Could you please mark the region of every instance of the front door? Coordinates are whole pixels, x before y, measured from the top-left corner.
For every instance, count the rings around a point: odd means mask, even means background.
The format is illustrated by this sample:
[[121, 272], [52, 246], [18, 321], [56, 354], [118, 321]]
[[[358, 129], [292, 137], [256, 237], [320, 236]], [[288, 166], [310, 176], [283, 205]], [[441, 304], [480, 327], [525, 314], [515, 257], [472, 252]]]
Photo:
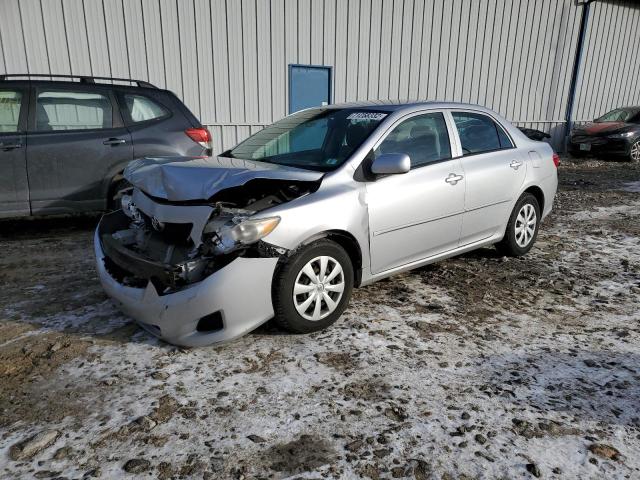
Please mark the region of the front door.
[[409, 155], [412, 169], [407, 173], [378, 178], [366, 185], [369, 220], [371, 271], [376, 274], [424, 259], [456, 248], [458, 244], [464, 207], [465, 183], [460, 161], [452, 158], [450, 138], [452, 125], [448, 125], [442, 112], [416, 114], [399, 122], [373, 151], [374, 157], [384, 153], [403, 153]]
[[32, 114], [30, 120], [29, 140], [27, 150], [27, 165], [31, 194], [31, 206], [33, 214], [58, 213], [101, 209], [105, 207], [106, 197], [104, 190], [105, 180], [114, 165], [131, 160], [133, 151], [130, 134], [123, 124], [110, 89], [96, 86], [86, 87], [74, 85], [67, 88], [57, 87], [34, 88]]
[[489, 116], [476, 112], [454, 111], [452, 115], [458, 133], [463, 155], [461, 161], [465, 172], [466, 188], [465, 210], [460, 241], [461, 245], [471, 244], [493, 236], [501, 226], [505, 224], [510, 214], [510, 210], [525, 179], [527, 166], [527, 155], [515, 147], [506, 132]]
[[30, 214], [29, 201], [29, 190], [26, 163], [26, 138], [25, 129], [27, 112], [28, 92], [27, 88], [1, 88], [0, 93], [0, 217], [24, 216]]

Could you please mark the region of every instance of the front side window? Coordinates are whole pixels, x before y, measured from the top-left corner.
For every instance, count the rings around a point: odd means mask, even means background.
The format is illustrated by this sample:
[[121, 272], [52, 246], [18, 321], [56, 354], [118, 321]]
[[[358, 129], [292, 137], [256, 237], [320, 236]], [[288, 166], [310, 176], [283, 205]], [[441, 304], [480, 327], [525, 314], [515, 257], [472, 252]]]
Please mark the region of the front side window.
[[22, 100], [22, 95], [20, 91], [12, 90], [0, 90], [0, 133], [13, 133], [18, 132], [19, 118]]
[[411, 167], [413, 168], [442, 160], [451, 158], [450, 142], [445, 120], [442, 113], [430, 113], [413, 117], [403, 122], [392, 130], [374, 152], [375, 157], [388, 153], [400, 153], [407, 154], [411, 161]]
[[331, 171], [342, 165], [373, 131], [388, 114], [365, 109], [349, 108], [340, 109], [330, 108], [316, 108], [303, 111], [289, 116], [263, 129], [223, 155], [229, 157], [291, 166], [320, 171]]
[[168, 113], [164, 108], [146, 96], [130, 94], [125, 94], [124, 97], [125, 103], [131, 120], [135, 123], [152, 120], [166, 116]]
[[36, 131], [80, 130], [113, 128], [112, 112], [112, 105], [108, 96], [100, 93], [60, 90], [40, 90], [36, 102]]
[[509, 148], [513, 147], [511, 140], [501, 127], [494, 122], [491, 118], [485, 115], [471, 112], [452, 112], [453, 117], [459, 134], [463, 155], [475, 154]]

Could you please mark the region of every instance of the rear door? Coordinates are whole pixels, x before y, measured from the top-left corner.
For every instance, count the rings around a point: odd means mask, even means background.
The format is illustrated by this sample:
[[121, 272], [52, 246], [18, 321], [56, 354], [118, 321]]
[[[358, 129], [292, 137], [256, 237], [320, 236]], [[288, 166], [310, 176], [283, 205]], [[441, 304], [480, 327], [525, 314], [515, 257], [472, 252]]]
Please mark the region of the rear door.
[[0, 88], [0, 217], [22, 216], [30, 214], [28, 181], [26, 163], [26, 123], [28, 108], [28, 87]]
[[31, 207], [34, 214], [61, 213], [104, 209], [106, 205], [107, 188], [113, 175], [123, 168], [133, 157], [131, 137], [122, 120], [112, 90], [105, 86], [71, 84], [67, 86], [40, 84], [32, 88], [31, 109], [29, 123], [29, 139], [27, 147], [27, 166], [31, 195]]
[[495, 234], [498, 228], [504, 225], [510, 213], [510, 208], [525, 179], [527, 164], [526, 154], [516, 148], [513, 142], [504, 129], [489, 116], [483, 113], [467, 111], [451, 111], [455, 123], [459, 144], [462, 154], [461, 160], [466, 182], [465, 213], [463, 218], [460, 244], [465, 245], [486, 239]]

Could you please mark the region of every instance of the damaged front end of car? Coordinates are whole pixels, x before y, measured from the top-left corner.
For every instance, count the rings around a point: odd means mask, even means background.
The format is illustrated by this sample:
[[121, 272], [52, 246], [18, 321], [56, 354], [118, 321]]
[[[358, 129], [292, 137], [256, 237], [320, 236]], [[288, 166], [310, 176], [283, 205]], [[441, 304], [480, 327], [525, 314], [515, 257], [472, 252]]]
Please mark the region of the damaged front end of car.
[[[152, 198], [138, 189], [122, 197], [121, 210], [105, 215], [99, 225], [98, 232], [105, 255], [105, 264], [110, 274], [125, 286], [144, 287], [150, 281], [160, 295], [171, 293], [202, 280], [239, 257], [278, 257], [288, 254], [286, 249], [265, 243], [262, 239], [274, 230], [281, 220], [278, 216], [253, 219], [253, 215], [266, 209], [292, 200], [317, 189], [317, 182], [295, 182], [257, 179], [245, 185], [224, 190], [205, 202], [169, 202]], [[176, 209], [182, 210], [182, 215], [176, 213]]]
[[253, 329], [273, 316], [271, 287], [277, 264], [290, 253], [284, 248], [268, 243], [265, 238], [282, 223], [280, 216], [268, 214], [268, 209], [312, 193], [319, 188], [323, 174], [265, 165], [255, 162], [236, 162], [231, 166], [228, 160], [211, 158], [176, 161], [144, 159], [132, 163], [124, 175], [133, 185], [133, 189], [122, 196], [120, 210], [104, 215], [96, 231], [94, 245], [99, 276], [105, 290], [125, 312], [151, 333], [177, 345], [195, 346], [233, 339]]

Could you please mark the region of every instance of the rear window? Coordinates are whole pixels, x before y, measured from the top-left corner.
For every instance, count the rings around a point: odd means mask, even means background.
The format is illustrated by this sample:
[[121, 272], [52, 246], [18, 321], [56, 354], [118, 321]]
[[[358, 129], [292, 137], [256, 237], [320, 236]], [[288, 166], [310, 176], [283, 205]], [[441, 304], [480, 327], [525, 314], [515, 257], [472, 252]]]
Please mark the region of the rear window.
[[481, 114], [469, 112], [451, 112], [459, 134], [463, 155], [467, 155], [493, 151], [513, 147], [512, 142], [502, 128], [498, 125], [488, 116]]
[[131, 121], [135, 123], [143, 122], [161, 118], [168, 115], [168, 111], [163, 107], [154, 101], [147, 97], [142, 95], [129, 94], [125, 94], [124, 97], [125, 102]]

